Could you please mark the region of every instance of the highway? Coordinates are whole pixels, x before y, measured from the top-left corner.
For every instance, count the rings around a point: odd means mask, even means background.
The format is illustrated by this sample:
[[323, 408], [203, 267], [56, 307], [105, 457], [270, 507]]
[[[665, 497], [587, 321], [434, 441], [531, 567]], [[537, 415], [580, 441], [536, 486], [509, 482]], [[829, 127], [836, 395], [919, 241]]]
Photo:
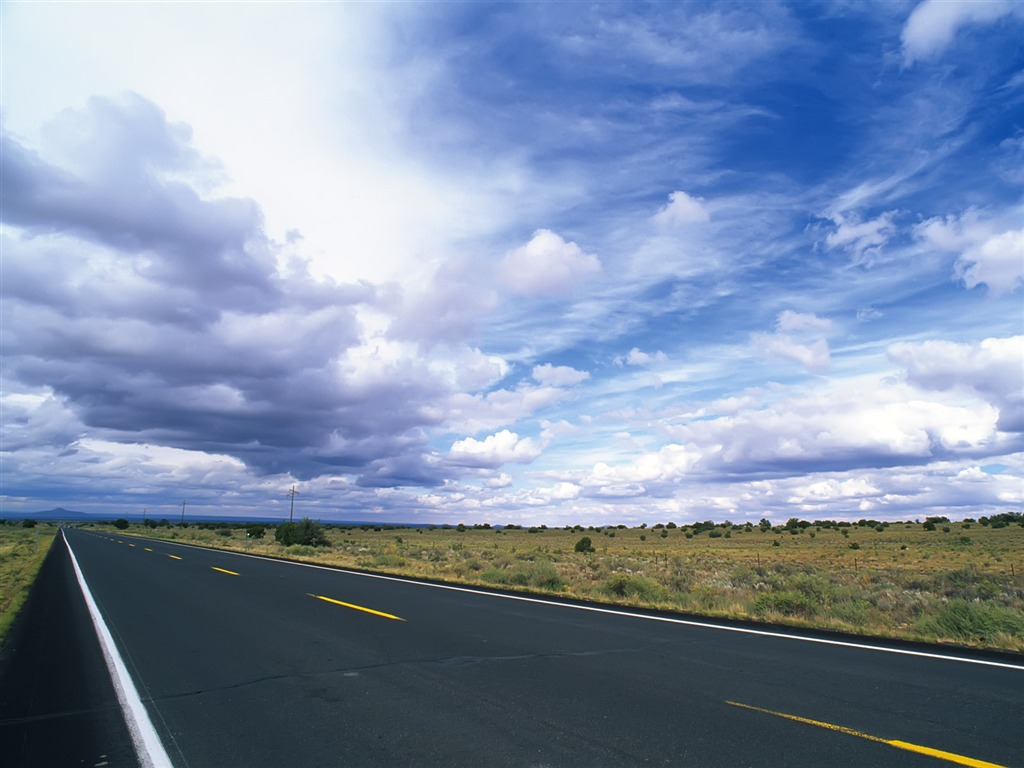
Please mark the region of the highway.
[[1024, 766], [1024, 659], [897, 652], [759, 633], [652, 618], [631, 611], [597, 610], [270, 560], [123, 536], [67, 529], [65, 536], [163, 746], [174, 766], [223, 768], [233, 766], [757, 766]]

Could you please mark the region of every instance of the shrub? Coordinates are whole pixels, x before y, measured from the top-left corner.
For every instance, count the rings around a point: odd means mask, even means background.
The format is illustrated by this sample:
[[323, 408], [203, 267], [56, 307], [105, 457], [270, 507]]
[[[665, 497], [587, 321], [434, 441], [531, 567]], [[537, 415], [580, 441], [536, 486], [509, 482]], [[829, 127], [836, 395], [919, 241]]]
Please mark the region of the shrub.
[[919, 620], [916, 625], [918, 629], [941, 638], [948, 638], [965, 642], [989, 641], [999, 634], [1024, 635], [1024, 618], [1021, 614], [998, 605], [971, 602], [963, 599], [954, 599], [940, 609], [937, 615]]
[[283, 523], [276, 528], [275, 535], [275, 540], [284, 546], [299, 545], [315, 547], [329, 545], [320, 525], [307, 518], [303, 518], [299, 523]]
[[115, 520], [113, 524], [116, 528], [120, 530], [124, 530], [128, 528], [129, 524], [128, 520], [124, 518], [120, 518]]
[[814, 615], [817, 611], [816, 603], [809, 595], [793, 590], [783, 590], [759, 595], [754, 602], [754, 611], [761, 614], [773, 612], [789, 616], [803, 615], [808, 616]]
[[603, 585], [602, 590], [608, 594], [622, 598], [631, 598], [648, 601], [653, 601], [661, 597], [663, 590], [659, 585], [644, 576], [633, 574], [615, 573]]
[[[22, 521], [22, 528], [32, 528], [36, 527], [37, 523], [34, 519], [26, 519]], [[124, 522], [126, 523], [125, 527], [127, 527], [127, 521]]]
[[576, 552], [586, 553], [595, 551], [593, 545], [591, 538], [585, 536], [577, 541], [574, 548]]
[[246, 534], [248, 538], [257, 539], [263, 539], [265, 535], [266, 526], [261, 524], [249, 524], [246, 529]]

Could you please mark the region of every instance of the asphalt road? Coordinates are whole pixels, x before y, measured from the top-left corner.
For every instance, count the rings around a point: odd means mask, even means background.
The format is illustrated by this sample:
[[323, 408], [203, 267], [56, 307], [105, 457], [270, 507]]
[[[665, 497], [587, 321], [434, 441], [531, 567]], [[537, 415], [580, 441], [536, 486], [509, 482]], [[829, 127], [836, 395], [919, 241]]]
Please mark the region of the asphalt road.
[[1024, 766], [1024, 666], [996, 666], [683, 624], [285, 563], [157, 542], [71, 530], [68, 540], [172, 762], [178, 766], [633, 766], [937, 766], [954, 764]]

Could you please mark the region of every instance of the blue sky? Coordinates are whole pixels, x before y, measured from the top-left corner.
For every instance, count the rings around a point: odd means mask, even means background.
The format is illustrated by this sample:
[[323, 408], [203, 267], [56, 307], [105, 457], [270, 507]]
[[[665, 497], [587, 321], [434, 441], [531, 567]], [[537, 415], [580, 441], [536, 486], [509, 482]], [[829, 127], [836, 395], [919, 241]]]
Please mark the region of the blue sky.
[[627, 523], [705, 520], [961, 518], [1021, 507], [1024, 495], [1024, 13], [1019, 3], [513, 3], [205, 4], [2, 4], [2, 504], [10, 512], [65, 507], [100, 513], [174, 514], [185, 498], [193, 514], [282, 516], [297, 485], [297, 510], [314, 517], [418, 522]]

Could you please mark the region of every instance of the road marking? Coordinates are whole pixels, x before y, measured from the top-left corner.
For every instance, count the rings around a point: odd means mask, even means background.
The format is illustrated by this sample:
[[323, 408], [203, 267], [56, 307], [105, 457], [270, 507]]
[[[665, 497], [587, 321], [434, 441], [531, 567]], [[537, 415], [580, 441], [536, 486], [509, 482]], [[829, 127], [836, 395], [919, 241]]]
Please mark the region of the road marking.
[[134, 746], [141, 765], [147, 768], [173, 768], [172, 763], [158, 736], [124, 663], [118, 652], [110, 631], [105, 624], [69, 542], [62, 530], [61, 534], [65, 541], [76, 576], [100, 642], [101, 648]]
[[[995, 661], [941, 653], [898, 648], [859, 642], [813, 637], [792, 633], [746, 627], [725, 625], [677, 617], [639, 613], [618, 608], [560, 602], [534, 596], [506, 594], [463, 586], [424, 582], [410, 578], [356, 571], [334, 566], [326, 566], [226, 550], [215, 550], [218, 554], [249, 558], [361, 577], [397, 582], [416, 586], [460, 592], [495, 598], [542, 604], [564, 608], [714, 630], [878, 652], [1008, 669], [1024, 672], [1024, 664]], [[162, 543], [210, 552], [212, 548], [161, 540]]]
[[174, 555], [168, 555], [169, 558], [177, 560], [182, 560], [182, 558], [178, 556]]
[[137, 545], [133, 543], [128, 543], [128, 546], [130, 547], [134, 547]]
[[324, 596], [307, 593], [310, 596], [323, 601], [356, 610], [387, 618], [392, 620], [405, 621], [405, 619], [397, 616], [361, 606], [341, 601]]
[[238, 576], [239, 574], [233, 571], [211, 566], [212, 570], [213, 570], [230, 575]]
[[148, 548], [144, 548], [144, 551], [149, 552], [153, 552], [154, 550], [150, 548], [146, 547]]
[[972, 768], [1006, 768], [1000, 765], [960, 755], [902, 741], [886, 739], [842, 726], [815, 720], [791, 714], [774, 711], [738, 702], [726, 700], [726, 704], [745, 709], [755, 711], [835, 731], [900, 749], [930, 756], [943, 760]]

